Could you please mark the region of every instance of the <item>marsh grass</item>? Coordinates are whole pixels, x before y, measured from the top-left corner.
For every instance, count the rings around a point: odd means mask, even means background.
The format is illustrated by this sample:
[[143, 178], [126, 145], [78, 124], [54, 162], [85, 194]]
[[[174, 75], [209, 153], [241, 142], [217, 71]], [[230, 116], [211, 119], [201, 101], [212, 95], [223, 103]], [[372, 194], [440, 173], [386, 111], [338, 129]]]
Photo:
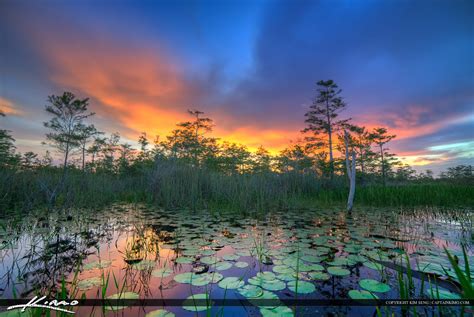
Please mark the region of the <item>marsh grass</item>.
[[[447, 256], [460, 284], [463, 298], [468, 299], [474, 299], [474, 287], [473, 282], [471, 278], [471, 270], [469, 262], [469, 257], [468, 257], [466, 249], [464, 245], [462, 245], [463, 256], [464, 260], [464, 271], [460, 266], [457, 259], [445, 248], [444, 249]], [[446, 270], [445, 271], [447, 274]]]
[[[228, 174], [204, 168], [198, 168], [177, 162], [164, 161], [152, 167], [125, 174], [97, 173], [85, 172], [71, 168], [63, 186], [59, 186], [61, 182], [61, 169], [52, 167], [29, 171], [0, 170], [0, 209], [9, 210], [30, 210], [40, 207], [54, 208], [59, 207], [99, 207], [115, 202], [131, 202], [152, 203], [167, 209], [206, 209], [219, 212], [226, 210], [248, 212], [253, 210], [262, 211], [274, 208], [284, 208], [344, 204], [347, 198], [348, 189], [344, 176], [338, 176], [331, 182], [313, 173], [284, 173]], [[434, 181], [427, 184], [421, 183], [395, 184], [383, 186], [373, 184], [358, 187], [355, 202], [357, 206], [474, 206], [474, 185], [442, 181]]]

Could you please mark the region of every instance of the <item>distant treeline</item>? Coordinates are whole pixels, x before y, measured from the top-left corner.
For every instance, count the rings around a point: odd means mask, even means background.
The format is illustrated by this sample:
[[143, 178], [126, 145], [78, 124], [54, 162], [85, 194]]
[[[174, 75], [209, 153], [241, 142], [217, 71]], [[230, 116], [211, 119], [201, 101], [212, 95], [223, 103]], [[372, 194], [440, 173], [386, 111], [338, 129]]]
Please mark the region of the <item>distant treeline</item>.
[[342, 132], [348, 132], [350, 151], [356, 153], [357, 184], [356, 202], [366, 205], [424, 205], [459, 206], [474, 205], [474, 179], [472, 166], [459, 166], [448, 169], [436, 179], [431, 171], [418, 174], [409, 166], [401, 163], [386, 145], [395, 137], [384, 128], [376, 128], [370, 131], [364, 127], [353, 124], [349, 118], [339, 120], [339, 114], [347, 107], [340, 95], [341, 91], [332, 80], [317, 82], [317, 95], [307, 114], [301, 140], [291, 144], [277, 155], [273, 156], [261, 146], [256, 152], [249, 151], [244, 145], [220, 141], [211, 135], [214, 126], [213, 121], [198, 110], [189, 110], [192, 120], [180, 123], [164, 138], [156, 137], [152, 142], [144, 132], [138, 138], [139, 148], [135, 150], [130, 144], [122, 142], [118, 132], [108, 136], [87, 121], [95, 114], [88, 111], [89, 99], [79, 99], [70, 92], [49, 96], [46, 110], [52, 118], [44, 124], [48, 131], [44, 141], [62, 155], [62, 165], [54, 165], [49, 151], [41, 158], [33, 152], [17, 153], [10, 131], [0, 130], [0, 209], [28, 209], [43, 206], [87, 207], [122, 200], [156, 203], [166, 208], [219, 208], [246, 210], [295, 207], [318, 203], [342, 203], [347, 195], [347, 178], [344, 164], [345, 150]]

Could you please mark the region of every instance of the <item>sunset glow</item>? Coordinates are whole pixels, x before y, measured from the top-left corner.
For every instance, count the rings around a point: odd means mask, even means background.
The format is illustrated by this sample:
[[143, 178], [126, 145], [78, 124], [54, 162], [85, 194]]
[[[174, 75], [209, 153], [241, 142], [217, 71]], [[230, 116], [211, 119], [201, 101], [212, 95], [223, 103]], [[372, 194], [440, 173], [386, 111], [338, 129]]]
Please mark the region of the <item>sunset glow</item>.
[[[374, 3], [370, 10], [361, 2], [339, 2], [333, 9], [341, 23], [328, 34], [319, 33], [320, 13], [331, 1], [277, 5], [271, 1], [255, 2], [218, 2], [206, 7], [167, 3], [158, 8], [152, 2], [131, 8], [125, 1], [113, 5], [107, 2], [91, 3], [81, 7], [71, 3], [54, 2], [50, 5], [8, 1], [0, 5], [0, 23], [2, 38], [0, 109], [9, 116], [3, 122], [17, 140], [20, 152], [31, 148], [31, 141], [45, 132], [40, 129], [45, 117], [43, 110], [47, 96], [67, 90], [91, 99], [91, 110], [97, 113], [96, 119], [109, 134], [116, 131], [133, 143], [141, 132], [165, 137], [178, 123], [189, 119], [186, 109], [199, 109], [216, 122], [213, 135], [223, 141], [242, 143], [252, 151], [263, 145], [274, 155], [302, 136], [299, 131], [304, 128], [304, 115], [314, 96], [315, 81], [332, 77], [340, 86], [349, 109], [340, 115], [372, 129], [381, 125], [398, 137], [389, 146], [403, 161], [414, 166], [431, 168], [472, 161], [474, 150], [474, 125], [472, 45], [472, 30], [462, 17], [470, 10], [449, 7], [448, 2], [438, 3], [420, 17], [418, 8], [392, 1]], [[389, 32], [396, 29], [415, 28], [414, 35], [399, 38]], [[392, 19], [394, 12], [406, 14], [405, 20]], [[321, 46], [327, 40], [345, 44]], [[447, 13], [442, 23], [439, 19], [439, 12]], [[344, 45], [353, 45], [349, 55]], [[43, 151], [38, 143], [37, 152]]]

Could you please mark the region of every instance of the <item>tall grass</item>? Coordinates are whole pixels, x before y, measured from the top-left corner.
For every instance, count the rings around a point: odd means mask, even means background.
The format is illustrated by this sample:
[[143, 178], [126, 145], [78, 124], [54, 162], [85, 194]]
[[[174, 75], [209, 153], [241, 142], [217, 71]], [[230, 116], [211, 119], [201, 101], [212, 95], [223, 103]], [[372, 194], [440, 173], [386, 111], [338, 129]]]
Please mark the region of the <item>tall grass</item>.
[[[127, 174], [93, 173], [70, 168], [65, 183], [61, 182], [61, 170], [57, 168], [45, 168], [28, 171], [0, 170], [0, 210], [31, 209], [41, 207], [96, 207], [118, 201], [153, 203], [164, 208], [208, 209], [212, 211], [221, 211], [225, 209], [237, 211], [266, 210], [296, 207], [311, 207], [324, 205], [345, 204], [348, 191], [345, 177], [339, 176], [331, 183], [313, 173], [300, 173], [290, 172], [281, 174], [272, 172], [249, 174], [228, 174], [210, 169], [198, 168], [171, 160], [157, 161], [154, 166], [136, 170]], [[415, 183], [395, 186], [385, 186], [370, 185], [356, 188], [356, 206], [474, 206], [474, 186], [467, 184], [434, 182], [427, 184], [419, 184]]]

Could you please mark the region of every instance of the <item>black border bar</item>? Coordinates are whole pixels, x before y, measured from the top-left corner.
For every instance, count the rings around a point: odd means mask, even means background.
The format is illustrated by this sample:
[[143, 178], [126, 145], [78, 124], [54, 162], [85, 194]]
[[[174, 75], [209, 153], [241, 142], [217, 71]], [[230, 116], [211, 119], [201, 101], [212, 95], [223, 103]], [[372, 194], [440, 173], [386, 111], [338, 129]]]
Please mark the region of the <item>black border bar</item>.
[[[257, 299], [178, 299], [155, 299], [152, 298], [148, 299], [75, 299], [77, 305], [60, 305], [56, 307], [66, 308], [85, 306], [182, 306], [184, 305], [189, 306], [203, 307], [214, 306], [249, 306], [276, 307], [280, 305], [295, 306], [474, 306], [474, 299], [458, 299], [454, 300], [440, 299], [412, 299], [408, 300], [398, 299], [370, 300], [336, 299]], [[26, 305], [31, 299], [0, 299], [0, 307], [7, 307], [17, 305]], [[64, 302], [71, 303], [73, 299], [69, 299]], [[58, 304], [62, 300], [57, 300]]]

